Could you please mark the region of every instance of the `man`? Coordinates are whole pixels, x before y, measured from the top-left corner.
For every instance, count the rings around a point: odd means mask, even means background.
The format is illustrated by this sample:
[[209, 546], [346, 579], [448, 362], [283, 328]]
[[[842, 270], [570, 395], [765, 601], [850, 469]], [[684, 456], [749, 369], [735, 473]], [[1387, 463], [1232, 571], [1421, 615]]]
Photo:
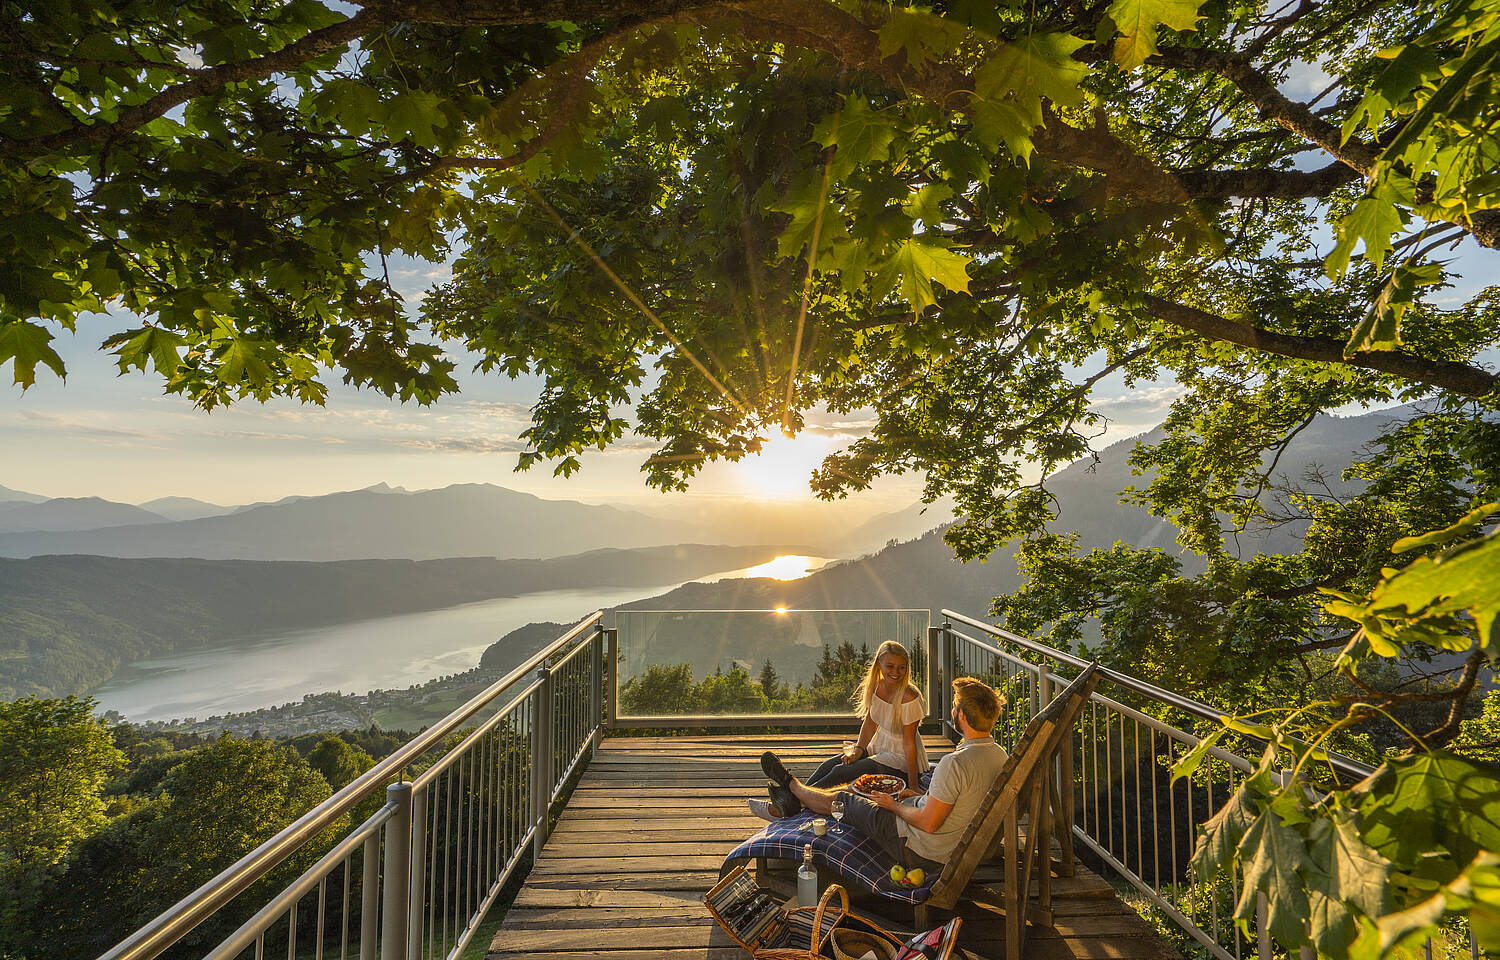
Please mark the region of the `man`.
[[901, 864], [939, 870], [958, 843], [1008, 756], [993, 739], [992, 732], [1006, 700], [984, 682], [967, 676], [954, 679], [953, 723], [965, 739], [935, 767], [928, 792], [906, 789], [899, 798], [878, 794], [873, 800], [842, 789], [825, 790], [809, 787], [792, 777], [775, 753], [768, 750], [762, 757], [762, 767], [772, 782], [769, 787], [771, 802], [751, 800], [751, 809], [766, 818], [795, 815], [805, 809], [827, 816], [835, 799], [844, 801], [844, 822], [869, 837]]

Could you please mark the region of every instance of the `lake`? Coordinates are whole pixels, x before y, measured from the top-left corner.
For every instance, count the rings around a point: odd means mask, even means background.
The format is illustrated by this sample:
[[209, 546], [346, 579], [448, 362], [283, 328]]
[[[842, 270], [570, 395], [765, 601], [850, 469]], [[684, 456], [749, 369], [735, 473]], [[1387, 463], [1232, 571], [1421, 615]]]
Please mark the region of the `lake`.
[[[402, 615], [245, 637], [187, 653], [138, 661], [121, 667], [112, 679], [90, 693], [99, 700], [99, 711], [115, 710], [128, 719], [142, 721], [214, 716], [300, 701], [305, 694], [337, 691], [362, 694], [373, 688], [397, 689], [474, 668], [485, 648], [515, 628], [534, 621], [573, 622], [597, 609], [664, 593], [680, 583], [648, 587], [548, 591]], [[780, 557], [757, 567], [708, 575], [696, 579], [710, 581], [750, 575], [796, 580], [828, 562], [826, 557]]]

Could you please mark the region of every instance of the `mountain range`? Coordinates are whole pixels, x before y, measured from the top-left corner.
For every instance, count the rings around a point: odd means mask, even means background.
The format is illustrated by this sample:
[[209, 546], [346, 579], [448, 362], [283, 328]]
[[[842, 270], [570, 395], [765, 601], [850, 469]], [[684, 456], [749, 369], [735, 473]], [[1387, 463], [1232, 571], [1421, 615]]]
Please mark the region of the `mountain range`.
[[0, 534], [0, 557], [28, 557], [52, 554], [83, 554], [120, 557], [193, 557], [197, 558], [325, 561], [386, 558], [433, 559], [456, 557], [558, 557], [598, 548], [652, 546], [702, 541], [693, 525], [613, 507], [544, 499], [489, 484], [464, 484], [414, 493], [372, 489], [285, 500], [221, 515], [174, 521], [159, 518], [154, 522], [55, 532], [14, 532]]

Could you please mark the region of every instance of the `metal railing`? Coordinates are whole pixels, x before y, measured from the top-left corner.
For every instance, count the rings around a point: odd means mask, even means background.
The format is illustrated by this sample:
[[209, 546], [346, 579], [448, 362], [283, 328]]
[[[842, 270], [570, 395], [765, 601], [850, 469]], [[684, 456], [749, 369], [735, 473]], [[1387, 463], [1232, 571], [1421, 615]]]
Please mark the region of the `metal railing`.
[[[1074, 730], [1071, 749], [1061, 754], [1059, 776], [1064, 790], [1063, 821], [1077, 839], [1218, 960], [1239, 960], [1248, 955], [1269, 958], [1272, 944], [1264, 929], [1265, 908], [1262, 901], [1256, 936], [1247, 939], [1232, 919], [1244, 883], [1241, 874], [1208, 885], [1197, 880], [1189, 865], [1199, 829], [1256, 766], [1237, 754], [1213, 746], [1195, 774], [1173, 782], [1170, 767], [1201, 738], [1122, 700], [1130, 699], [1151, 710], [1219, 723], [1230, 718], [1222, 711], [1112, 669], [1100, 667], [1103, 683], [1091, 696]], [[946, 678], [966, 674], [982, 677], [1010, 696], [1009, 716], [997, 731], [997, 739], [1013, 741], [1030, 717], [1066, 680], [1054, 676], [1054, 670], [1076, 671], [1088, 665], [1085, 660], [955, 612], [944, 610], [945, 624], [932, 628], [939, 670]], [[1360, 780], [1374, 770], [1348, 757], [1330, 753], [1330, 761], [1339, 774]], [[969, 628], [984, 639], [954, 629], [954, 624]], [[1100, 692], [1107, 683], [1120, 700]]]
[[[102, 956], [100, 960], [150, 960], [187, 939], [203, 922], [227, 909], [245, 910], [235, 899], [297, 854], [309, 852], [331, 832], [348, 831], [300, 875], [274, 893], [230, 935], [201, 954], [210, 960], [267, 956], [268, 950], [285, 950], [287, 957], [430, 960], [456, 957], [468, 943], [488, 909], [517, 868], [546, 842], [553, 804], [600, 736], [604, 717], [604, 634], [596, 612], [140, 929]], [[384, 787], [386, 803], [366, 813]], [[365, 815], [351, 830], [349, 818]]]

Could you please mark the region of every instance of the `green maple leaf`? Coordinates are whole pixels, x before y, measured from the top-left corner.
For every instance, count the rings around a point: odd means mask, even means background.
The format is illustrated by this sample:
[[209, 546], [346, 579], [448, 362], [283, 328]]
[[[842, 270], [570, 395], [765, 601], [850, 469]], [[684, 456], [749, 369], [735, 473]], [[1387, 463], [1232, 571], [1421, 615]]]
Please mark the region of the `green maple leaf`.
[[1228, 800], [1203, 826], [1203, 833], [1192, 857], [1191, 864], [1201, 880], [1207, 882], [1231, 865], [1235, 851], [1262, 809], [1256, 786], [1263, 787], [1267, 779], [1266, 773], [1260, 773], [1241, 784]]
[[887, 59], [904, 50], [907, 65], [915, 67], [934, 57], [932, 53], [954, 49], [969, 33], [963, 25], [928, 12], [915, 10], [893, 10], [889, 19], [877, 31], [881, 59]]
[[419, 146], [430, 147], [439, 147], [439, 138], [436, 131], [448, 125], [448, 118], [441, 108], [445, 100], [440, 95], [421, 90], [412, 90], [401, 94], [385, 105], [385, 126], [393, 139], [410, 139]]
[[1400, 538], [1392, 547], [1392, 552], [1396, 554], [1404, 553], [1421, 547], [1449, 543], [1478, 529], [1485, 519], [1500, 511], [1500, 503], [1491, 503], [1475, 508], [1453, 524], [1440, 530], [1418, 535]]
[[1443, 266], [1438, 263], [1426, 263], [1413, 266], [1405, 264], [1398, 266], [1375, 300], [1369, 313], [1354, 329], [1344, 349], [1344, 357], [1349, 358], [1362, 351], [1399, 349], [1402, 345], [1400, 334], [1400, 323], [1413, 301], [1417, 287], [1440, 284], [1443, 279]]
[[1325, 260], [1326, 273], [1333, 279], [1340, 279], [1347, 269], [1355, 244], [1363, 238], [1365, 244], [1365, 256], [1378, 270], [1382, 266], [1385, 256], [1392, 247], [1391, 236], [1401, 228], [1404, 220], [1394, 201], [1378, 193], [1373, 193], [1361, 199], [1344, 219], [1338, 229], [1339, 238], [1335, 247]]
[[50, 345], [53, 335], [44, 328], [23, 320], [16, 320], [0, 327], [0, 364], [12, 359], [14, 383], [26, 389], [35, 384], [35, 368], [38, 363], [44, 364], [61, 378], [65, 378], [65, 366], [61, 358]]
[[112, 347], [121, 373], [127, 372], [132, 368], [139, 368], [144, 374], [149, 359], [159, 374], [169, 376], [176, 371], [181, 362], [179, 350], [189, 342], [174, 331], [155, 326], [147, 326], [109, 337], [104, 343], [104, 347]]
[[1446, 876], [1435, 878], [1444, 883], [1482, 850], [1500, 851], [1500, 777], [1493, 767], [1441, 750], [1389, 760], [1364, 786], [1359, 810], [1365, 841], [1404, 871], [1412, 869], [1434, 852], [1445, 851], [1452, 856]]
[[818, 123], [813, 132], [813, 140], [825, 147], [836, 147], [830, 167], [830, 174], [833, 179], [842, 179], [862, 164], [886, 159], [889, 155], [889, 147], [896, 134], [891, 119], [872, 109], [862, 96], [851, 94], [844, 97], [844, 105]]
[[[841, 212], [831, 204], [823, 194], [821, 177], [812, 177], [794, 187], [778, 202], [770, 205], [769, 209], [791, 215], [791, 221], [778, 238], [778, 256], [783, 259], [797, 255], [805, 248], [809, 248], [809, 256], [815, 256], [827, 249], [838, 238], [847, 236], [847, 226]], [[817, 234], [817, 251], [810, 250], [815, 230]]]
[[1433, 895], [1406, 909], [1382, 916], [1374, 923], [1362, 923], [1359, 937], [1347, 953], [1350, 960], [1378, 960], [1403, 947], [1414, 953], [1445, 915], [1466, 915], [1475, 938], [1482, 950], [1493, 951], [1500, 949], [1500, 854], [1486, 851], [1479, 854], [1453, 880], [1439, 888]]
[[1114, 45], [1113, 60], [1124, 70], [1132, 70], [1157, 53], [1156, 34], [1159, 25], [1181, 31], [1194, 30], [1199, 17], [1198, 10], [1204, 0], [1114, 0], [1105, 11], [1120, 33]]
[[238, 338], [231, 341], [221, 357], [220, 379], [227, 384], [247, 383], [252, 389], [264, 387], [271, 377], [271, 370], [263, 355], [274, 347], [270, 342], [245, 338]]
[[1357, 931], [1355, 910], [1367, 917], [1378, 918], [1390, 908], [1388, 880], [1393, 865], [1361, 838], [1357, 825], [1348, 811], [1335, 807], [1328, 818], [1316, 820], [1309, 831], [1309, 858], [1312, 864], [1304, 874], [1311, 907], [1309, 931], [1313, 943], [1323, 955], [1340, 956], [1347, 950]]
[[[1378, 584], [1370, 594], [1369, 612], [1376, 614], [1408, 616], [1420, 614], [1427, 618], [1446, 617], [1466, 611], [1474, 618], [1481, 650], [1489, 647], [1496, 619], [1500, 617], [1500, 526], [1483, 538], [1450, 547], [1433, 556], [1420, 558]], [[1499, 841], [1488, 849], [1500, 849]]]
[[969, 279], [965, 267], [973, 259], [939, 246], [923, 242], [919, 237], [901, 241], [896, 251], [881, 267], [877, 275], [876, 289], [878, 299], [897, 289], [916, 314], [937, 302], [932, 284], [935, 280], [951, 291], [968, 292]]
[[929, 183], [922, 187], [909, 197], [902, 210], [915, 220], [919, 220], [930, 228], [936, 226], [942, 222], [944, 215], [940, 206], [943, 201], [953, 197], [954, 189], [945, 183]]
[[1086, 43], [1068, 34], [1038, 33], [1003, 45], [975, 73], [975, 91], [983, 99], [999, 99], [1009, 96], [1024, 106], [1027, 115], [1045, 98], [1064, 106], [1082, 107], [1083, 99], [1080, 84], [1090, 71], [1087, 65], [1073, 59], [1071, 54]]
[[1306, 936], [1304, 926], [1310, 907], [1299, 871], [1309, 867], [1307, 849], [1302, 834], [1288, 826], [1272, 810], [1265, 810], [1252, 824], [1239, 844], [1238, 853], [1244, 866], [1244, 887], [1236, 917], [1254, 916], [1257, 892], [1266, 894], [1269, 907], [1269, 930], [1284, 947], [1302, 943]]

